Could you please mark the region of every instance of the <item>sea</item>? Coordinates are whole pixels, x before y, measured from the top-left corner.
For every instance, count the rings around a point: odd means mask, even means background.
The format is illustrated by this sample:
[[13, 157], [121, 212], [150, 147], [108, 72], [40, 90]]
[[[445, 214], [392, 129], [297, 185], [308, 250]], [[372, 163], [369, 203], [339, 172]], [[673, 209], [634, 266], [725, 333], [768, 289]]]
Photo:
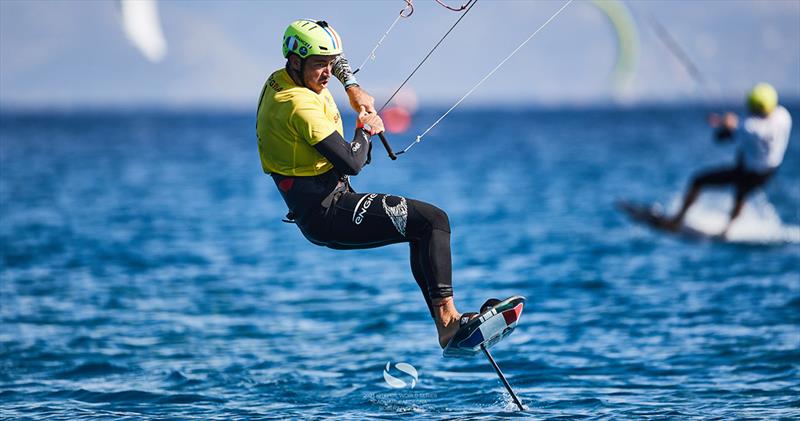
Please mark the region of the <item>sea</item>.
[[[293, 224], [282, 222], [287, 210], [271, 179], [261, 171], [252, 110], [98, 109], [72, 110], [3, 110], [0, 114], [0, 418], [40, 420], [108, 419], [120, 420], [371, 419], [704, 419], [800, 419], [800, 103], [787, 105], [796, 121], [783, 165], [763, 191], [754, 194], [726, 240], [670, 235], [631, 221], [615, 205], [621, 200], [658, 205], [667, 213], [675, 209], [693, 173], [735, 162], [736, 146], [715, 143], [705, 117], [720, 108], [706, 105], [614, 107], [477, 106], [452, 112], [407, 153], [392, 161], [376, 141], [370, 164], [351, 180], [355, 191], [388, 193], [430, 202], [448, 213], [452, 229], [453, 286], [458, 310], [475, 312], [487, 298], [523, 295], [528, 299], [516, 331], [490, 350], [526, 409], [518, 410], [486, 357], [444, 359], [424, 300], [410, 273], [407, 244], [360, 251], [337, 251], [310, 244]], [[711, 234], [723, 228], [732, 202], [730, 188], [705, 192], [686, 222]], [[409, 131], [386, 136], [398, 151], [442, 114], [442, 108], [416, 110]], [[343, 115], [349, 138], [354, 115]]]

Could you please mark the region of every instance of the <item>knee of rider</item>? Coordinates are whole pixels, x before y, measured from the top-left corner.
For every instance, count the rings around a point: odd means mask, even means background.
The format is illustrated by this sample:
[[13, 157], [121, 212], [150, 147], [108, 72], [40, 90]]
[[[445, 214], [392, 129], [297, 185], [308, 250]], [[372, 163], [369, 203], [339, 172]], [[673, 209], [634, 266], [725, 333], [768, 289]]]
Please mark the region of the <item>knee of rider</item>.
[[430, 217], [429, 221], [432, 229], [444, 231], [450, 233], [450, 227], [449, 218], [445, 211], [438, 208], [434, 207], [434, 211]]

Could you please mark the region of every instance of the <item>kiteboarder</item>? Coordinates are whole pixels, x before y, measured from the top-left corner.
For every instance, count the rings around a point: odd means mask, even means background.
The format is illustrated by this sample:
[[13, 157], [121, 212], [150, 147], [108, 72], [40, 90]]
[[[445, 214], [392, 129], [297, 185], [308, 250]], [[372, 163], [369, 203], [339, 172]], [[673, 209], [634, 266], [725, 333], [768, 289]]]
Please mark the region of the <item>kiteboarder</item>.
[[747, 95], [747, 105], [749, 114], [740, 128], [737, 116], [730, 112], [721, 117], [715, 114], [710, 115], [709, 123], [715, 130], [715, 139], [719, 142], [740, 141], [736, 165], [702, 172], [694, 176], [690, 183], [681, 208], [674, 216], [666, 221], [666, 228], [678, 230], [688, 210], [694, 204], [704, 186], [725, 185], [735, 185], [735, 202], [729, 216], [729, 220], [720, 234], [724, 238], [735, 219], [739, 216], [748, 194], [767, 183], [773, 176], [782, 162], [789, 140], [791, 128], [791, 116], [785, 108], [778, 104], [778, 94], [772, 86], [766, 83], [757, 83]]
[[437, 329], [439, 344], [444, 348], [456, 332], [475, 313], [460, 314], [455, 308], [451, 276], [450, 226], [447, 214], [431, 204], [391, 194], [357, 193], [351, 187], [349, 177], [357, 174], [370, 160], [371, 136], [384, 131], [382, 119], [366, 103], [372, 99], [359, 88], [360, 96], [350, 98], [353, 106], [358, 108], [355, 134], [352, 142], [345, 141], [341, 116], [327, 85], [332, 74], [348, 87], [354, 81], [348, 65], [341, 65], [342, 43], [336, 31], [324, 21], [298, 20], [289, 25], [284, 34], [282, 48], [286, 64], [268, 77], [261, 92], [257, 113], [257, 130], [259, 154], [264, 172], [270, 174], [289, 209], [287, 220], [294, 222], [309, 242], [335, 249], [364, 249], [399, 243], [409, 243], [412, 274], [421, 290]]

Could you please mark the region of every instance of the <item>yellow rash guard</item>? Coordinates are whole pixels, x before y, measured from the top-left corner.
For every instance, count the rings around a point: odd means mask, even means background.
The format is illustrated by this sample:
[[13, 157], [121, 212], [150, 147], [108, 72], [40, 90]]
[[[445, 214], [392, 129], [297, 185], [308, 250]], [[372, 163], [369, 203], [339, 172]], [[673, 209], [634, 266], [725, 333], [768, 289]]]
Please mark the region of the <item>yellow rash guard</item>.
[[332, 164], [316, 150], [313, 146], [337, 130], [343, 137], [343, 127], [339, 111], [327, 87], [319, 94], [296, 84], [284, 68], [271, 73], [262, 91], [257, 113], [257, 130], [259, 152], [263, 171], [267, 173], [275, 173], [287, 176], [312, 176], [325, 173], [333, 168]]

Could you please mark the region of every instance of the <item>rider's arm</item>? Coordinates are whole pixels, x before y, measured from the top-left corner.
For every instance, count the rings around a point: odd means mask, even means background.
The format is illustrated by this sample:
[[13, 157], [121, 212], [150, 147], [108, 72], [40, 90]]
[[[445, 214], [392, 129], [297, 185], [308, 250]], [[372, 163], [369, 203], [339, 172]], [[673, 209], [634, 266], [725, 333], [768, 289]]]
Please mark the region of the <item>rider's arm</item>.
[[708, 122], [714, 129], [714, 139], [718, 142], [727, 142], [733, 140], [733, 137], [738, 126], [738, 117], [733, 113], [728, 112], [722, 116], [715, 114], [709, 115]]
[[333, 64], [332, 73], [342, 84], [346, 90], [352, 86], [358, 86], [358, 83], [351, 69], [347, 59], [342, 53], [334, 59]]
[[333, 164], [335, 169], [340, 172], [347, 175], [357, 175], [362, 168], [369, 160], [369, 156], [371, 147], [370, 136], [363, 128], [357, 128], [355, 132], [355, 136], [352, 142], [347, 143], [337, 130], [335, 131], [321, 141], [315, 144], [314, 148], [329, 161]]
[[333, 63], [332, 73], [343, 85], [348, 96], [351, 106], [356, 112], [360, 111], [361, 106], [364, 106], [368, 113], [375, 113], [374, 102], [374, 98], [363, 89], [359, 85], [350, 67], [348, 60], [342, 55], [337, 56]]

